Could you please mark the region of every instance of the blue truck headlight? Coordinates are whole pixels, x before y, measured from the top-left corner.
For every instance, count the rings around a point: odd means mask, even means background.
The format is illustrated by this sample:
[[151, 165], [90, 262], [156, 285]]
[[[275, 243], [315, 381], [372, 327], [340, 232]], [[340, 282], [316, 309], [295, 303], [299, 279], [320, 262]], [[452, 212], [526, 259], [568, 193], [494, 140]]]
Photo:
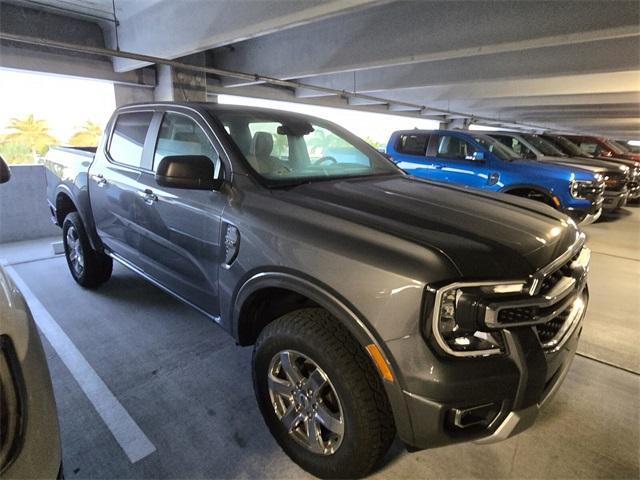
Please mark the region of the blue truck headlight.
[[598, 181], [592, 181], [572, 180], [570, 184], [570, 193], [573, 198], [580, 199], [586, 199], [598, 193]]
[[447, 354], [458, 357], [488, 356], [506, 353], [503, 335], [500, 331], [488, 331], [483, 327], [484, 308], [477, 294], [467, 292], [463, 287], [473, 286], [490, 295], [515, 294], [522, 292], [525, 283], [515, 282], [504, 284], [454, 284], [434, 291], [434, 301], [432, 313], [432, 333], [437, 344]]

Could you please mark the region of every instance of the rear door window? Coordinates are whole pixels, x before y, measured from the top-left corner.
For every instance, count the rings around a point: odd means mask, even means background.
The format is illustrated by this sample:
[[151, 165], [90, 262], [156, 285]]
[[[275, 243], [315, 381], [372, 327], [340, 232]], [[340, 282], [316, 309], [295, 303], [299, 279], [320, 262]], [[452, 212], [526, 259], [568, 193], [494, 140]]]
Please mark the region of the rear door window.
[[110, 157], [116, 162], [138, 168], [141, 166], [143, 149], [147, 133], [153, 116], [153, 112], [132, 112], [130, 113], [122, 113], [117, 117], [111, 138], [108, 150]]
[[396, 145], [396, 150], [400, 153], [406, 154], [408, 155], [425, 156], [430, 135], [426, 134], [403, 134], [400, 135]]

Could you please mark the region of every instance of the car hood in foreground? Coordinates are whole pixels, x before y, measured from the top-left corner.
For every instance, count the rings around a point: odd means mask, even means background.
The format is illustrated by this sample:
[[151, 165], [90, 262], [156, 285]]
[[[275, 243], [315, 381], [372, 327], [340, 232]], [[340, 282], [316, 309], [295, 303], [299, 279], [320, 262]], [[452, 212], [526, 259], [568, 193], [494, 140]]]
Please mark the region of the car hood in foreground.
[[315, 182], [273, 192], [281, 200], [391, 234], [437, 251], [449, 258], [463, 275], [469, 278], [523, 278], [549, 263], [562, 254], [575, 242], [579, 232], [574, 223], [562, 214], [545, 205], [509, 195], [461, 188], [427, 181], [408, 176], [379, 177]]

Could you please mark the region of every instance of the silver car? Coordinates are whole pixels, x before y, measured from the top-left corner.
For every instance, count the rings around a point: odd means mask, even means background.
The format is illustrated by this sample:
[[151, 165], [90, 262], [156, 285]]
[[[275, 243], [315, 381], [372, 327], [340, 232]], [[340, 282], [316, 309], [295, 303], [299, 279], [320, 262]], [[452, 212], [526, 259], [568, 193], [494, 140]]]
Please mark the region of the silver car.
[[[4, 269], [0, 266], [0, 478], [62, 478], [60, 443], [56, 407], [49, 372], [39, 334], [30, 311], [22, 295]], [[0, 157], [0, 184], [8, 181], [10, 174], [5, 162]]]

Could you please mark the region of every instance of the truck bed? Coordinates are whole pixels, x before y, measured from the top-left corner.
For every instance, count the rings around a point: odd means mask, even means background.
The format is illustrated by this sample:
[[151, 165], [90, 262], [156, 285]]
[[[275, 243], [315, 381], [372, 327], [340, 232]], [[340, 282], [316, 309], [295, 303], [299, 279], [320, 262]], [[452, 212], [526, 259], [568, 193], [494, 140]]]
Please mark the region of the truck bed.
[[44, 163], [46, 175], [47, 198], [52, 214], [52, 222], [60, 223], [56, 217], [55, 213], [61, 201], [65, 201], [65, 197], [72, 199], [77, 206], [80, 214], [84, 219], [88, 205], [87, 187], [89, 168], [94, 158], [97, 147], [52, 146], [44, 158]]

